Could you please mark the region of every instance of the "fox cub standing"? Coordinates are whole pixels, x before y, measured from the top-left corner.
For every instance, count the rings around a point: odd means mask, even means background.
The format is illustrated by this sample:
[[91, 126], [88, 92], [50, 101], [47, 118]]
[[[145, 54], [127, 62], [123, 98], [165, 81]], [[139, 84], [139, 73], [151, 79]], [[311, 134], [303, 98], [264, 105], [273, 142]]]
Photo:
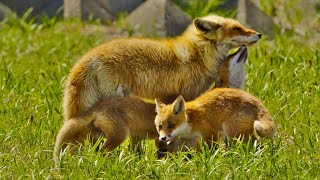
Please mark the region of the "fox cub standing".
[[263, 104], [257, 98], [250, 94], [239, 89], [223, 88], [217, 88], [200, 96], [200, 97], [192, 101], [186, 103], [181, 95], [175, 100], [173, 104], [166, 105], [155, 99], [156, 104], [157, 114], [155, 121], [156, 127], [159, 134], [159, 140], [167, 142], [174, 141], [180, 137], [189, 139], [196, 138], [201, 136], [209, 145], [212, 141], [217, 142], [220, 137], [237, 138], [241, 137], [245, 142], [249, 140], [250, 136], [254, 141], [264, 137], [273, 137], [276, 132], [276, 128], [272, 118]]
[[[108, 150], [112, 150], [118, 146], [129, 136], [131, 137], [133, 146], [137, 145], [138, 141], [144, 139], [158, 139], [158, 135], [156, 127], [154, 124], [156, 114], [155, 110], [156, 108], [155, 104], [145, 102], [138, 98], [130, 97], [114, 97], [99, 102], [94, 106], [84, 113], [65, 122], [57, 136], [54, 152], [54, 159], [58, 163], [60, 151], [66, 148], [68, 144], [83, 144], [88, 134], [94, 142], [101, 136], [106, 137], [107, 141], [102, 147]], [[242, 46], [239, 50], [227, 57], [219, 68], [219, 87], [229, 87], [229, 83], [233, 88], [240, 88], [244, 86], [245, 74], [245, 62], [247, 55], [247, 50], [245, 46]], [[182, 139], [170, 145], [163, 143], [158, 143], [157, 147], [163, 151], [170, 152], [178, 151], [183, 144], [189, 147], [194, 145], [195, 139], [189, 140]], [[243, 71], [242, 76], [235, 72]]]
[[54, 159], [58, 163], [60, 151], [66, 148], [68, 144], [83, 144], [88, 135], [89, 135], [94, 142], [101, 136], [107, 139], [102, 148], [111, 151], [122, 143], [129, 136], [131, 137], [133, 146], [137, 145], [138, 141], [149, 138], [154, 139], [159, 138], [154, 123], [154, 119], [156, 115], [154, 103], [148, 103], [138, 98], [130, 97], [115, 97], [107, 100], [101, 101], [84, 113], [76, 117], [64, 122], [64, 124], [57, 136], [54, 152]]
[[212, 15], [201, 18], [195, 19], [193, 22], [182, 35], [174, 38], [155, 40], [157, 39], [130, 38], [113, 40], [96, 47], [83, 56], [75, 65], [72, 69], [65, 83], [63, 108], [64, 110], [64, 119], [67, 120], [76, 116], [87, 110], [100, 100], [115, 96], [125, 96], [131, 94], [146, 98], [158, 98], [166, 102], [171, 102], [180, 94], [184, 96], [186, 100], [192, 100], [208, 89], [211, 84], [217, 79], [217, 68], [221, 62], [228, 54], [230, 49], [239, 47], [242, 45], [250, 45], [255, 43], [261, 38], [261, 34], [244, 27], [235, 20]]

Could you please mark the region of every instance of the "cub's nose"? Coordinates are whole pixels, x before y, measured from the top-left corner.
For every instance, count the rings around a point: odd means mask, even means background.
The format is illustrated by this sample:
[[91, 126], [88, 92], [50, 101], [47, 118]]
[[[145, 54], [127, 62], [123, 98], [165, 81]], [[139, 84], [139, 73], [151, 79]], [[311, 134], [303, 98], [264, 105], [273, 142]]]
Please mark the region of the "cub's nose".
[[262, 36], [261, 32], [260, 34], [259, 32], [258, 37], [261, 38]]
[[160, 139], [163, 141], [167, 140], [166, 139], [166, 137], [161, 137]]

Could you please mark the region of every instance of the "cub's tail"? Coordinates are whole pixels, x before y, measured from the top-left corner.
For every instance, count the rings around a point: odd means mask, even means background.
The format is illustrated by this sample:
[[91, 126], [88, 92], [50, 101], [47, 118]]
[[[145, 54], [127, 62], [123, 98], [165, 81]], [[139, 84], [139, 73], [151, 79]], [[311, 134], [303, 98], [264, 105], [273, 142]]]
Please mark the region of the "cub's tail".
[[277, 132], [277, 129], [271, 117], [267, 111], [260, 116], [259, 120], [255, 120], [253, 125], [254, 129], [254, 135], [258, 141], [261, 138], [266, 138], [264, 137], [270, 138], [274, 137]]
[[71, 143], [73, 144], [80, 143], [84, 143], [85, 138], [87, 137], [91, 130], [90, 126], [91, 122], [95, 119], [93, 115], [84, 117], [77, 118], [73, 118], [67, 121], [65, 121], [62, 127], [57, 136], [54, 151], [54, 161], [59, 164], [60, 158], [59, 160], [60, 154], [60, 153], [63, 149], [67, 148], [67, 143]]

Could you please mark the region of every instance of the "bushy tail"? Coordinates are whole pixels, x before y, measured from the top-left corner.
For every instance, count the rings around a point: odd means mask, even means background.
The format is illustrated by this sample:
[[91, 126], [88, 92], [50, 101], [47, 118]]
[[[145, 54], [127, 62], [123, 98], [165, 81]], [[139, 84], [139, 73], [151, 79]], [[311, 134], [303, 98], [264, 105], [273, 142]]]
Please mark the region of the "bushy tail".
[[59, 164], [59, 160], [60, 152], [67, 147], [67, 143], [71, 143], [74, 144], [79, 143], [83, 143], [90, 131], [89, 124], [95, 119], [92, 117], [88, 117], [84, 118], [73, 118], [67, 121], [65, 121], [62, 127], [57, 136], [54, 151], [54, 161]]
[[273, 121], [271, 116], [270, 116], [267, 111], [266, 113], [264, 113], [260, 116], [259, 120], [255, 120], [253, 125], [254, 127], [254, 135], [258, 140], [261, 138], [266, 138], [264, 137], [270, 138], [274, 137], [277, 132], [277, 129]]

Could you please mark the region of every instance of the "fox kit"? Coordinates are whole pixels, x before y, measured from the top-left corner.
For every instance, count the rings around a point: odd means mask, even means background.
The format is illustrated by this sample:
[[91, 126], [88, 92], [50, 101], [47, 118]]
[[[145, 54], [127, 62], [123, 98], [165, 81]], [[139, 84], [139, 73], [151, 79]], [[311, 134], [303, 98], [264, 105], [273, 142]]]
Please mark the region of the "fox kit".
[[107, 42], [93, 49], [83, 56], [75, 65], [72, 69], [65, 83], [63, 108], [64, 110], [64, 119], [67, 120], [76, 116], [87, 110], [100, 100], [115, 96], [126, 96], [132, 94], [136, 96], [147, 98], [159, 98], [165, 102], [171, 102], [180, 94], [184, 96], [186, 100], [192, 100], [208, 89], [211, 84], [217, 79], [217, 69], [221, 62], [228, 54], [230, 49], [239, 47], [242, 45], [250, 45], [255, 43], [261, 38], [261, 34], [244, 27], [238, 22], [234, 20], [217, 16], [212, 15], [196, 19], [193, 22], [182, 35], [174, 38], [160, 39], [134, 38], [118, 39]]
[[88, 135], [95, 141], [101, 136], [105, 137], [107, 139], [103, 146], [104, 149], [111, 151], [118, 146], [129, 136], [133, 141], [134, 148], [138, 141], [149, 138], [150, 139], [155, 139], [159, 137], [154, 124], [154, 119], [156, 115], [155, 108], [155, 104], [148, 103], [138, 98], [128, 97], [115, 97], [107, 100], [101, 101], [84, 113], [67, 121], [66, 120], [57, 136], [54, 152], [54, 160], [58, 163], [60, 151], [66, 148], [68, 143], [72, 144], [76, 144], [78, 143], [83, 144]]
[[173, 104], [165, 105], [156, 99], [156, 103], [157, 115], [155, 119], [156, 128], [159, 134], [159, 140], [166, 142], [169, 141], [173, 141], [179, 137], [192, 139], [193, 138], [202, 137], [204, 141], [210, 144], [218, 141], [220, 137], [235, 138], [241, 137], [246, 142], [251, 137], [254, 141], [264, 137], [273, 137], [276, 132], [276, 128], [272, 118], [262, 103], [255, 97], [248, 93], [238, 89], [224, 88], [217, 88], [200, 96], [200, 97], [192, 101], [186, 103], [181, 95], [175, 100]]

